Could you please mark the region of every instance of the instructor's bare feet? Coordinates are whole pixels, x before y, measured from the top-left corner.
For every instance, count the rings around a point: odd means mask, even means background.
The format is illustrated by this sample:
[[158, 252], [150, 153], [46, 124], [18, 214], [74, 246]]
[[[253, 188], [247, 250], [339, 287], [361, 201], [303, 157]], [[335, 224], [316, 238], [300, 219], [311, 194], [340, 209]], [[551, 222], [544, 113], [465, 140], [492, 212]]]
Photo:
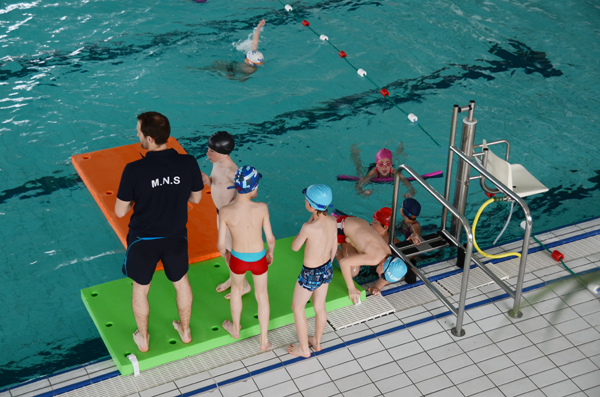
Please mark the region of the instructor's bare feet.
[[219, 293], [224, 291], [230, 288], [231, 286], [231, 278], [229, 278], [226, 282], [222, 283], [217, 286], [216, 291]]
[[231, 321], [227, 320], [225, 320], [222, 324], [223, 329], [225, 329], [234, 339], [238, 339], [240, 335], [240, 330], [239, 328], [236, 332], [234, 325]]
[[296, 345], [290, 344], [287, 349], [288, 353], [295, 356], [303, 357], [307, 358], [311, 356], [310, 348], [306, 351], [302, 350], [301, 346], [300, 345]]
[[178, 332], [182, 341], [182, 342], [186, 344], [191, 342], [192, 341], [191, 332], [189, 328], [185, 331], [181, 330], [181, 326], [179, 321], [173, 321], [173, 325], [174, 329]]
[[133, 338], [135, 343], [137, 344], [138, 348], [141, 352], [147, 352], [149, 349], [149, 334], [148, 336], [148, 340], [144, 340], [139, 330], [136, 330], [133, 334]]
[[[251, 287], [247, 280], [244, 280], [244, 285], [242, 293], [242, 296], [250, 292], [251, 291]], [[230, 299], [231, 297], [231, 293], [230, 293], [226, 295], [225, 294], [225, 299]]]
[[313, 337], [308, 337], [308, 341], [311, 347], [316, 351], [321, 351], [322, 348], [321, 347], [320, 342], [315, 341], [314, 335]]

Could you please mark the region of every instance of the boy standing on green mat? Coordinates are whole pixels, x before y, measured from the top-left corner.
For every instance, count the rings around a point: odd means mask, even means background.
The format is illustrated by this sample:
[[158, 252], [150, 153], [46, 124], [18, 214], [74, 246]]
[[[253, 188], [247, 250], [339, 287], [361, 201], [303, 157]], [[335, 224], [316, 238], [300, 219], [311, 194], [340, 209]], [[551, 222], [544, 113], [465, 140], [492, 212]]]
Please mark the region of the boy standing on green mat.
[[[247, 270], [252, 272], [258, 308], [258, 317], [260, 328], [260, 349], [265, 352], [272, 347], [267, 337], [270, 309], [267, 285], [268, 281], [267, 276], [269, 266], [273, 261], [273, 254], [276, 241], [272, 232], [267, 204], [252, 201], [257, 195], [257, 190], [261, 176], [252, 166], [243, 166], [237, 170], [234, 179], [235, 187], [238, 193], [232, 203], [221, 207], [219, 215], [219, 236], [217, 246], [221, 254], [229, 266], [231, 278], [231, 289], [230, 300], [232, 321], [225, 320], [221, 326], [235, 339], [239, 339], [241, 328], [242, 297]], [[232, 240], [232, 247], [229, 251], [226, 246], [226, 234], [229, 229]], [[268, 250], [265, 250], [262, 236], [263, 230], [267, 241]]]
[[[328, 286], [332, 279], [333, 273], [332, 263], [337, 250], [337, 225], [335, 219], [327, 214], [327, 210], [332, 201], [332, 191], [327, 185], [312, 185], [302, 191], [305, 195], [305, 208], [312, 214], [308, 222], [303, 225], [301, 230], [292, 243], [292, 250], [297, 251], [305, 246], [303, 267], [294, 290], [292, 306], [299, 341], [299, 345], [290, 344], [287, 349], [289, 354], [297, 356], [310, 357], [309, 343], [316, 352], [321, 350], [320, 342], [327, 321], [326, 298]], [[313, 301], [313, 307], [316, 315], [314, 336], [309, 338], [308, 333], [308, 322], [305, 312], [305, 306], [312, 295]]]

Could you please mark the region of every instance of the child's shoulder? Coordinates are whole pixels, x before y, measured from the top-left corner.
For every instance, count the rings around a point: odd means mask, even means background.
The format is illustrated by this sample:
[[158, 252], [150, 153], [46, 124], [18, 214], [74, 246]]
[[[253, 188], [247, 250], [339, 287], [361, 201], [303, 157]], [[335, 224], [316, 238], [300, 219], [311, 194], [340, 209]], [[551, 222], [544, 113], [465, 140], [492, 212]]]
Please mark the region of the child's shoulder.
[[251, 205], [258, 209], [262, 211], [268, 211], [268, 206], [266, 203], [257, 201], [251, 201]]

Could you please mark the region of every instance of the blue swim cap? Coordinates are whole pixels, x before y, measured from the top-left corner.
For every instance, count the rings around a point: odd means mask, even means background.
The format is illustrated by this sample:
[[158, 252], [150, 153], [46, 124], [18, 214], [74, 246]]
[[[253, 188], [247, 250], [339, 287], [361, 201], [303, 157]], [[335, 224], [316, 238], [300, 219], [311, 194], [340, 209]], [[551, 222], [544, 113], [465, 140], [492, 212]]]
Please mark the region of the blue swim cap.
[[259, 181], [262, 177], [262, 175], [256, 171], [254, 167], [247, 165], [239, 168], [236, 172], [234, 179], [235, 186], [227, 187], [230, 189], [236, 188], [239, 194], [244, 194], [249, 193], [255, 190], [259, 186]]
[[326, 185], [320, 184], [312, 185], [304, 189], [303, 193], [311, 206], [313, 208], [319, 211], [325, 211], [330, 205], [332, 201], [332, 192], [330, 187]]
[[386, 281], [393, 283], [399, 281], [407, 272], [407, 266], [402, 259], [389, 256], [385, 261], [383, 266], [384, 270], [383, 275]]

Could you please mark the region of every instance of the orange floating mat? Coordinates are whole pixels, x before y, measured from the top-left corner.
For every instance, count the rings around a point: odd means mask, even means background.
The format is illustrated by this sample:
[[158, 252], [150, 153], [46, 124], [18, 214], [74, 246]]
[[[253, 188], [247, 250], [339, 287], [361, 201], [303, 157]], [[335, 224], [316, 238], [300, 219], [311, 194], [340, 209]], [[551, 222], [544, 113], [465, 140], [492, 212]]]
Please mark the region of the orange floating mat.
[[[147, 150], [141, 148], [141, 143], [129, 145], [72, 156], [72, 162], [76, 170], [125, 247], [127, 247], [128, 226], [132, 211], [122, 218], [118, 218], [114, 211], [119, 184], [122, 173], [126, 164], [139, 159], [146, 154]], [[189, 262], [194, 263], [211, 259], [221, 256], [216, 247], [218, 235], [216, 221], [216, 208], [210, 196], [210, 187], [205, 186], [200, 204], [188, 203], [188, 221], [187, 226], [188, 234]], [[167, 146], [183, 154], [187, 153], [174, 138], [170, 137], [167, 142]], [[157, 269], [163, 269], [160, 262]]]

